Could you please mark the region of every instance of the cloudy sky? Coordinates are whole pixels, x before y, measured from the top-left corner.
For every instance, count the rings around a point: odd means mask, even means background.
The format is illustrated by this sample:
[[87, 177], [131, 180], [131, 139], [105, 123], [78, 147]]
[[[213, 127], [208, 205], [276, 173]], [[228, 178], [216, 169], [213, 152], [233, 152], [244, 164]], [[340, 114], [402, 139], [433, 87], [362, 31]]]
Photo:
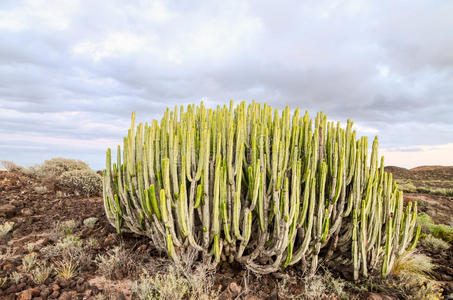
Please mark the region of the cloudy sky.
[[127, 130], [131, 111], [135, 110], [140, 122], [159, 118], [166, 107], [203, 101], [211, 107], [231, 100], [266, 102], [278, 108], [298, 106], [311, 112], [325, 111], [330, 119], [344, 121], [351, 117], [360, 135], [379, 136], [381, 153], [386, 156], [386, 164], [407, 167], [430, 164], [453, 165], [453, 1], [153, 1], [93, 1], [0, 0], [0, 160], [12, 160], [18, 164], [28, 166], [53, 157], [65, 157], [85, 160], [95, 169], [103, 168], [106, 147], [120, 143]]

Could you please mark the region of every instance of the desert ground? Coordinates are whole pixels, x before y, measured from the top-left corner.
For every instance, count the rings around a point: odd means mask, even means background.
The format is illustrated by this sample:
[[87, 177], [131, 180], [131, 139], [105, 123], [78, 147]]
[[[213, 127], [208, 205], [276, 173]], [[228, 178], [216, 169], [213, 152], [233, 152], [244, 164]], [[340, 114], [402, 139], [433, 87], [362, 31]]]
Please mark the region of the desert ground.
[[[404, 261], [398, 264], [390, 277], [384, 280], [377, 276], [358, 282], [352, 282], [351, 274], [324, 262], [314, 277], [307, 278], [295, 266], [277, 274], [258, 276], [234, 264], [220, 263], [217, 267], [194, 261], [191, 268], [179, 269], [162, 253], [157, 252], [149, 240], [140, 236], [126, 233], [118, 236], [115, 229], [106, 221], [102, 197], [75, 193], [73, 189], [60, 185], [54, 180], [41, 178], [20, 170], [0, 171], [0, 299], [7, 299], [229, 299], [441, 299], [453, 299], [453, 249], [452, 245], [453, 207], [453, 167], [419, 167], [410, 170], [396, 167], [387, 167], [404, 191], [404, 201], [417, 200], [423, 232], [414, 257], [422, 257], [420, 261]], [[412, 271], [411, 265], [429, 264], [425, 269]]]

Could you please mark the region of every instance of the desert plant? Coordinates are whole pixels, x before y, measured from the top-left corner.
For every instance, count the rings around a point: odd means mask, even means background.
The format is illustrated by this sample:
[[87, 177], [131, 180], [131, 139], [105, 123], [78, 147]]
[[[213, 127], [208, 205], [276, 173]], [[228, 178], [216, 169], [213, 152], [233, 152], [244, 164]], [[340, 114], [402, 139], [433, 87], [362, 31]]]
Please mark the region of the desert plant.
[[383, 277], [388, 275], [397, 257], [416, 245], [419, 231], [415, 225], [417, 205], [410, 203], [404, 209], [402, 195], [390, 174], [384, 171], [383, 157], [378, 165], [378, 142], [376, 137], [369, 157], [367, 136], [357, 140], [352, 121], [348, 121], [344, 130], [339, 123], [329, 122], [321, 111], [312, 121], [307, 112], [302, 117], [298, 108], [292, 115], [288, 107], [281, 113], [267, 105], [242, 103], [235, 108], [231, 101], [230, 106], [207, 109], [202, 105], [166, 111], [160, 123], [156, 119], [149, 124], [135, 126], [135, 113], [132, 114], [131, 126], [122, 148], [118, 146], [116, 163], [111, 164], [111, 150], [107, 149], [107, 161], [104, 176], [104, 198], [107, 218], [118, 231], [130, 231], [150, 237], [157, 249], [166, 251], [177, 263], [181, 263], [182, 252], [196, 250], [206, 258], [235, 260], [256, 273], [269, 273], [299, 262], [307, 262], [311, 273], [316, 272], [320, 252], [323, 258], [347, 262], [353, 266], [354, 278], [358, 279], [360, 273], [366, 277], [371, 269], [380, 266]]
[[127, 267], [131, 267], [133, 263], [133, 259], [131, 257], [131, 253], [122, 247], [117, 246], [110, 251], [106, 255], [98, 254], [95, 260], [99, 270], [102, 275], [109, 279], [114, 279], [118, 270], [125, 269], [127, 270]]
[[48, 192], [48, 190], [46, 186], [36, 186], [34, 189], [35, 192], [39, 194], [44, 194]]
[[36, 264], [37, 254], [34, 252], [33, 252], [26, 255], [22, 258], [22, 265], [25, 271], [30, 271], [32, 267]]
[[39, 177], [48, 178], [56, 178], [62, 175], [64, 172], [78, 170], [91, 170], [88, 165], [88, 164], [82, 161], [78, 160], [62, 158], [53, 158], [44, 162], [41, 166], [37, 167], [37, 173]]
[[6, 236], [14, 227], [15, 222], [8, 221], [0, 225], [0, 238], [2, 238]]
[[424, 213], [420, 213], [417, 217], [416, 221], [419, 226], [421, 227], [423, 233], [432, 234], [434, 237], [439, 238], [445, 241], [450, 243], [453, 242], [453, 227], [443, 224], [435, 224], [430, 216]]
[[55, 266], [54, 268], [57, 274], [57, 277], [64, 279], [70, 279], [76, 276], [79, 270], [79, 268], [76, 262], [71, 258], [66, 257], [64, 258], [55, 262]]
[[85, 169], [83, 170], [74, 170], [63, 172], [59, 178], [58, 177], [58, 182], [60, 185], [68, 187], [79, 193], [89, 196], [92, 195], [100, 195], [102, 192], [102, 177], [91, 169]]
[[424, 234], [424, 236], [422, 237], [420, 242], [421, 246], [422, 246], [430, 251], [435, 252], [440, 252], [444, 250], [446, 250], [450, 247], [449, 243], [439, 238], [437, 238], [430, 234]]
[[39, 284], [43, 284], [51, 274], [53, 269], [45, 264], [39, 264], [36, 268], [31, 271], [32, 278], [34, 283]]

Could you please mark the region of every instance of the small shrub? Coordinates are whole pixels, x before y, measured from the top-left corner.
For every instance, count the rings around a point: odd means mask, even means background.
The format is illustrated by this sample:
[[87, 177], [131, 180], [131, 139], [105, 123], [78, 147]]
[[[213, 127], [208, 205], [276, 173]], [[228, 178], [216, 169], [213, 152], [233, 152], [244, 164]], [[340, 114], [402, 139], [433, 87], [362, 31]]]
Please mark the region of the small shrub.
[[441, 224], [435, 224], [430, 216], [424, 213], [420, 213], [417, 217], [417, 222], [421, 227], [422, 228], [422, 232], [428, 234], [432, 234], [434, 237], [439, 238], [447, 242], [451, 243], [453, 240], [453, 227], [447, 225]]
[[58, 224], [58, 231], [63, 232], [67, 235], [72, 234], [74, 229], [77, 227], [77, 223], [73, 220], [68, 220], [63, 222], [62, 222]]
[[99, 219], [95, 217], [92, 217], [85, 219], [83, 222], [84, 225], [91, 229], [93, 229], [98, 220]]
[[39, 264], [35, 269], [31, 271], [32, 278], [34, 283], [39, 284], [43, 284], [51, 274], [52, 272], [52, 267], [48, 266], [45, 264]]
[[164, 274], [159, 274], [151, 276], [145, 271], [140, 277], [140, 279], [132, 285], [132, 291], [137, 295], [139, 299], [144, 300], [159, 299], [163, 300], [182, 299], [189, 294], [190, 288], [187, 279], [179, 274], [174, 267], [170, 267], [168, 271]]
[[14, 227], [15, 222], [8, 221], [0, 225], [0, 238], [2, 238], [6, 236]]
[[450, 247], [449, 243], [439, 238], [437, 238], [430, 234], [427, 234], [422, 238], [420, 242], [421, 246], [433, 252], [437, 253], [446, 250]]
[[416, 191], [420, 193], [426, 193], [436, 195], [449, 196], [453, 196], [453, 189], [449, 188], [441, 188], [424, 186], [420, 186], [416, 188]]
[[100, 254], [96, 257], [95, 262], [97, 263], [100, 273], [104, 276], [109, 279], [120, 279], [116, 274], [118, 270], [125, 269], [132, 264], [133, 261], [129, 252], [121, 247], [116, 247], [110, 251], [105, 255]]
[[72, 189], [78, 193], [84, 194], [88, 197], [91, 195], [101, 195], [103, 186], [101, 176], [95, 172], [90, 169], [86, 170], [75, 170], [64, 172], [58, 179], [58, 183], [64, 186], [68, 187]]
[[29, 272], [36, 263], [37, 255], [35, 252], [32, 252], [32, 253], [25, 255], [22, 259], [22, 264], [25, 271]]
[[44, 194], [48, 192], [48, 191], [47, 187], [43, 186], [38, 186], [34, 188], [34, 191], [39, 194]]
[[13, 171], [18, 168], [20, 167], [18, 166], [12, 161], [10, 161], [2, 160], [1, 163], [6, 170], [9, 171]]
[[412, 193], [417, 191], [417, 189], [415, 185], [411, 182], [410, 181], [408, 182], [403, 182], [398, 184], [398, 189], [404, 192], [408, 192]]
[[78, 160], [62, 158], [52, 158], [54, 159], [47, 160], [38, 168], [37, 172], [39, 177], [48, 178], [56, 178], [62, 175], [64, 172], [78, 170], [90, 170], [88, 164], [82, 161]]
[[15, 283], [15, 284], [19, 284], [22, 278], [22, 276], [19, 272], [15, 271], [9, 275], [10, 282], [11, 281]]
[[132, 284], [131, 288], [140, 300], [157, 299], [186, 299], [183, 297], [191, 296], [191, 299], [217, 299], [217, 295], [219, 291], [214, 291], [212, 288], [214, 281], [213, 277], [215, 266], [208, 263], [201, 263], [196, 266], [189, 268], [183, 268], [172, 265], [164, 272], [153, 275], [149, 274], [148, 270], [144, 269], [138, 280]]

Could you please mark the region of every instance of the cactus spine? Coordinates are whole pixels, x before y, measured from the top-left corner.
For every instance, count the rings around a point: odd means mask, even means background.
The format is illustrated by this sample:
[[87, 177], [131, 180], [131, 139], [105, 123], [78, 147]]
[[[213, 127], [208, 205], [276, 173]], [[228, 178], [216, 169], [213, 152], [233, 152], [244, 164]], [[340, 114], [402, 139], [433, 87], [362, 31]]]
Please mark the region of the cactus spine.
[[368, 139], [364, 137], [358, 139], [349, 119], [345, 129], [327, 119], [321, 111], [313, 121], [306, 111], [302, 117], [298, 108], [292, 115], [288, 107], [280, 113], [269, 106], [253, 102], [247, 106], [244, 102], [234, 107], [232, 101], [229, 106], [207, 109], [203, 104], [166, 110], [161, 120], [135, 126], [135, 112], [132, 116], [131, 126], [122, 148], [118, 146], [116, 163], [111, 163], [111, 150], [107, 149], [107, 160], [104, 175], [104, 199], [107, 218], [119, 233], [127, 231], [149, 236], [156, 248], [165, 252], [177, 262], [185, 251], [195, 250], [204, 258], [236, 260], [256, 273], [268, 273], [302, 262], [301, 267], [306, 268], [306, 261], [312, 261], [309, 268], [312, 273], [317, 269], [319, 257], [344, 262], [352, 266], [354, 277], [366, 276], [379, 265], [382, 276], [387, 276], [397, 256], [414, 247], [420, 231], [415, 224], [417, 209], [416, 203], [403, 207], [402, 193], [398, 191], [391, 175], [383, 170], [383, 158], [378, 166], [378, 140], [374, 139], [370, 157], [368, 157]]

